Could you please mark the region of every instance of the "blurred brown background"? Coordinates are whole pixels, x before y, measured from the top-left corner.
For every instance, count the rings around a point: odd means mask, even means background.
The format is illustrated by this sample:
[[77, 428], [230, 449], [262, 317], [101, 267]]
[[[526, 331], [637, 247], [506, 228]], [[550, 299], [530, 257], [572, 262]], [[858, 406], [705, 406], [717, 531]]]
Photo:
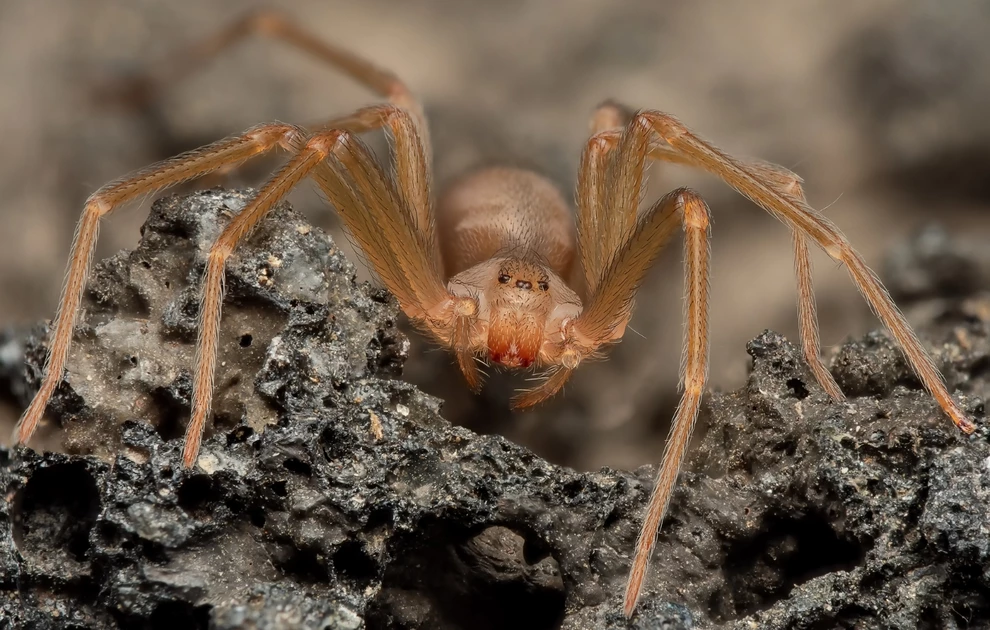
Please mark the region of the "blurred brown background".
[[[346, 45], [398, 73], [425, 102], [433, 129], [438, 182], [485, 162], [508, 161], [538, 168], [571, 191], [589, 115], [605, 97], [670, 112], [730, 152], [773, 160], [804, 175], [809, 200], [833, 218], [878, 270], [889, 247], [918, 227], [936, 219], [973, 240], [990, 234], [986, 209], [990, 194], [990, 118], [985, 114], [990, 87], [990, 5], [980, 1], [872, 0], [761, 0], [742, 4], [717, 1], [410, 1], [270, 0], [265, 6], [282, 8], [321, 36]], [[224, 25], [258, 3], [233, 0], [2, 0], [0, 15], [0, 325], [29, 323], [53, 315], [72, 231], [85, 197], [105, 182], [171, 154], [275, 118], [306, 123], [371, 102], [371, 95], [299, 53], [271, 41], [249, 40], [168, 93], [150, 116], [97, 108], [88, 97], [97, 81], [137, 70]], [[481, 397], [467, 395], [445, 354], [418, 349], [407, 376], [447, 401], [446, 416], [478, 430], [501, 432], [557, 462], [582, 468], [629, 467], [658, 461], [676, 395], [681, 322], [680, 247], [665, 252], [640, 296], [633, 329], [607, 362], [584, 366], [562, 397], [534, 412], [512, 415], [506, 410], [513, 379], [495, 378]], [[716, 181], [673, 168], [652, 177], [652, 195], [683, 183], [700, 189], [713, 207], [712, 388], [730, 389], [743, 383], [747, 364], [744, 343], [767, 327], [797, 339], [790, 238], [785, 229]], [[826, 349], [877, 325], [843, 272], [817, 256], [816, 285]], [[104, 224], [100, 256], [134, 245], [148, 206], [121, 211]], [[328, 230], [337, 224], [308, 188], [292, 195], [296, 207]], [[225, 181], [229, 185], [258, 184], [259, 169], [248, 168]], [[18, 410], [0, 407], [4, 437]]]

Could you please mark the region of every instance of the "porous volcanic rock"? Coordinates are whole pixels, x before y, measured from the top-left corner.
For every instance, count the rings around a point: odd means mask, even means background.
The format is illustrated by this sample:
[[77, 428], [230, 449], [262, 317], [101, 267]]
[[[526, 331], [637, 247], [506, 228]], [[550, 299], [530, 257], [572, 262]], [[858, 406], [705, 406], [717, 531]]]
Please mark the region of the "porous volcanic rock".
[[[630, 623], [620, 614], [623, 585], [655, 470], [578, 472], [549, 463], [498, 436], [480, 436], [443, 420], [440, 403], [399, 379], [409, 342], [395, 325], [400, 313], [386, 292], [354, 281], [354, 270], [325, 235], [282, 204], [232, 259], [228, 269], [214, 421], [194, 470], [181, 467], [181, 432], [188, 415], [199, 284], [210, 242], [248, 199], [248, 193], [213, 190], [156, 201], [138, 248], [96, 264], [65, 380], [49, 408], [48, 436], [61, 438], [63, 452], [0, 449], [0, 628], [516, 628], [949, 628], [990, 624], [990, 447], [983, 417], [990, 349], [986, 302], [978, 292], [943, 304], [923, 336], [980, 429], [970, 437], [958, 432], [919, 385], [885, 334], [874, 333], [840, 348], [831, 367], [850, 399], [837, 405], [819, 389], [794, 345], [769, 330], [748, 344], [753, 366], [745, 388], [706, 396], [704, 437], [688, 461], [658, 543], [643, 602]], [[0, 392], [22, 404], [38, 382], [46, 350], [45, 326], [7, 335], [0, 341]]]

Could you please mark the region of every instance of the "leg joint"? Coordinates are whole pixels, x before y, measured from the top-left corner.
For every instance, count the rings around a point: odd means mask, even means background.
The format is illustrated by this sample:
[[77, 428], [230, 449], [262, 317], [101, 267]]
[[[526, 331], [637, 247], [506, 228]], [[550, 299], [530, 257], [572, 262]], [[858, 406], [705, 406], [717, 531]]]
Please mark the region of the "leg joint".
[[671, 115], [655, 110], [644, 110], [637, 115], [637, 118], [642, 118], [646, 124], [666, 142], [672, 145], [682, 136], [686, 133], [686, 129], [682, 123]]
[[319, 153], [324, 157], [336, 152], [339, 147], [352, 143], [355, 139], [353, 134], [347, 130], [337, 129], [333, 129], [317, 133], [310, 137], [306, 144], [306, 148]]
[[92, 194], [87, 200], [84, 207], [84, 216], [88, 215], [93, 216], [98, 219], [106, 215], [113, 209], [114, 205], [107, 197], [110, 196], [104, 189], [99, 190]]
[[232, 253], [233, 248], [222, 235], [212, 246], [208, 255], [208, 266], [224, 265]]
[[285, 149], [290, 151], [297, 150], [302, 146], [306, 136], [305, 132], [299, 127], [283, 123], [265, 123], [251, 128], [244, 134], [257, 144], [264, 151], [277, 143]]
[[603, 155], [614, 149], [618, 144], [620, 135], [618, 130], [612, 129], [596, 133], [589, 138], [586, 147], [586, 151], [590, 154], [594, 154]]
[[688, 188], [679, 188], [674, 190], [671, 194], [676, 196], [676, 200], [677, 206], [682, 214], [685, 229], [698, 229], [704, 231], [708, 230], [710, 223], [710, 211], [708, 206], [700, 194], [693, 190]]
[[259, 9], [246, 16], [241, 24], [247, 30], [267, 35], [279, 35], [284, 33], [291, 24], [291, 21], [284, 15], [273, 9], [268, 8], [266, 9]]
[[651, 135], [655, 127], [653, 120], [653, 114], [649, 111], [639, 111], [631, 119], [628, 126], [630, 130], [642, 135], [650, 136]]

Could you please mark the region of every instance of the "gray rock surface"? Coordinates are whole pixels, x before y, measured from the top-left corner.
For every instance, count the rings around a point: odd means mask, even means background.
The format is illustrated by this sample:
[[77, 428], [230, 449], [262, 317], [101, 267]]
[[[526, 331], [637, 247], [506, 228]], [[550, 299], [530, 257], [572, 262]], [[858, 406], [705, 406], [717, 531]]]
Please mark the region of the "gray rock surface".
[[[443, 420], [440, 403], [399, 379], [409, 343], [395, 325], [400, 313], [387, 293], [354, 282], [354, 270], [325, 235], [282, 205], [232, 260], [228, 273], [215, 420], [196, 470], [180, 466], [181, 432], [188, 413], [198, 282], [210, 241], [247, 199], [246, 193], [213, 190], [156, 202], [139, 247], [96, 264], [65, 382], [51, 404], [48, 439], [62, 438], [64, 454], [0, 449], [0, 628], [686, 628], [957, 628], [990, 624], [990, 447], [982, 418], [990, 355], [987, 301], [978, 292], [943, 302], [922, 335], [981, 427], [974, 436], [961, 436], [918, 384], [885, 335], [875, 333], [841, 347], [831, 365], [850, 402], [833, 405], [816, 385], [794, 345], [769, 330], [748, 344], [754, 367], [744, 389], [707, 396], [703, 417], [707, 430], [688, 463], [661, 534], [642, 607], [629, 625], [619, 613], [629, 557], [652, 484], [653, 469], [581, 473], [554, 465], [497, 436], [479, 436]], [[7, 333], [0, 341], [0, 394], [20, 404], [38, 380], [45, 351], [43, 326], [30, 333]]]

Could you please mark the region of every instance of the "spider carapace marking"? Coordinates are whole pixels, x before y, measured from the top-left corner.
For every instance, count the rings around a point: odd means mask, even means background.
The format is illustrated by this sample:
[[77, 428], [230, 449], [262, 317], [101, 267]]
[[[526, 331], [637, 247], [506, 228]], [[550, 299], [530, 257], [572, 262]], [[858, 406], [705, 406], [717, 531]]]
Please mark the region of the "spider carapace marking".
[[[672, 116], [653, 110], [635, 111], [607, 102], [595, 111], [579, 169], [575, 214], [557, 188], [539, 174], [515, 168], [488, 168], [462, 177], [435, 200], [431, 189], [432, 151], [423, 108], [399, 78], [350, 52], [322, 41], [276, 13], [260, 12], [249, 15], [167, 63], [133, 89], [116, 90], [116, 94], [152, 96], [250, 34], [276, 38], [313, 55], [387, 99], [387, 104], [369, 106], [309, 129], [280, 123], [262, 124], [239, 134], [153, 165], [97, 190], [87, 201], [73, 242], [65, 285], [49, 342], [49, 356], [41, 386], [16, 427], [15, 441], [28, 442], [63, 375], [101, 219], [120, 205], [282, 147], [291, 156], [224, 230], [210, 251], [203, 281], [191, 413], [182, 457], [187, 468], [195, 465], [213, 394], [225, 263], [238, 244], [293, 187], [311, 178], [337, 211], [376, 274], [414, 324], [453, 353], [471, 388], [481, 386], [476, 356], [512, 368], [543, 368], [547, 376], [541, 384], [513, 399], [516, 407], [529, 407], [557, 394], [580, 363], [623, 337], [636, 291], [659, 252], [679, 230], [684, 240], [686, 322], [681, 373], [684, 389], [635, 550], [622, 608], [631, 616], [643, 587], [652, 550], [697, 417], [708, 374], [709, 207], [699, 195], [679, 187], [643, 211], [639, 208], [646, 167], [656, 161], [687, 165], [714, 175], [783, 222], [793, 233], [801, 342], [804, 355], [818, 383], [834, 400], [843, 400], [842, 392], [821, 359], [808, 243], [813, 243], [848, 270], [856, 287], [901, 347], [910, 365], [950, 419], [967, 434], [976, 428], [949, 393], [936, 366], [875, 275], [834, 224], [807, 204], [798, 175], [774, 164], [731, 157], [692, 132]], [[384, 170], [358, 135], [381, 128], [391, 136], [392, 174]]]

